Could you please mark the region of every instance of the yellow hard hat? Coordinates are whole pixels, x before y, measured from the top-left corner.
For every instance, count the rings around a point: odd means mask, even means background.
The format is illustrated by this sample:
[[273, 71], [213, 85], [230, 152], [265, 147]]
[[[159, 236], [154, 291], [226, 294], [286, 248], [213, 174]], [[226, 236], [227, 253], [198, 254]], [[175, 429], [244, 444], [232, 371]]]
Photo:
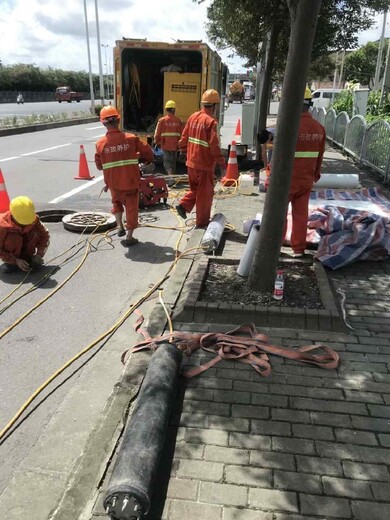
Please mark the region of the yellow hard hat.
[[165, 109], [174, 109], [176, 108], [176, 104], [175, 101], [171, 100], [168, 100], [165, 105]]
[[216, 104], [220, 103], [220, 98], [219, 94], [216, 90], [212, 89], [207, 89], [203, 94], [201, 102], [204, 104]]
[[121, 117], [115, 107], [111, 106], [105, 106], [101, 109], [100, 114], [100, 120], [102, 123], [107, 122], [108, 119], [113, 118], [118, 119]]
[[309, 87], [306, 87], [304, 97], [305, 100], [310, 100], [312, 99], [312, 95], [311, 91]]
[[32, 201], [28, 197], [24, 196], [19, 196], [10, 201], [10, 208], [11, 214], [15, 221], [19, 224], [23, 225], [27, 225], [31, 224], [36, 220], [35, 207]]

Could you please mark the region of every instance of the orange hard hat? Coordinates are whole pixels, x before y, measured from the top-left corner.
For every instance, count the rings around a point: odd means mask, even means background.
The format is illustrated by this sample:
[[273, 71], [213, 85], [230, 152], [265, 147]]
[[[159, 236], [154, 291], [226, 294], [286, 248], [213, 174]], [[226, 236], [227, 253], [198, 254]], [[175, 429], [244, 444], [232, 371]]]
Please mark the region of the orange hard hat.
[[220, 103], [220, 98], [219, 94], [216, 90], [212, 89], [207, 89], [203, 94], [201, 102], [204, 104], [216, 104]]
[[115, 107], [111, 106], [105, 106], [101, 109], [100, 114], [100, 121], [103, 123], [112, 118], [119, 119], [120, 117], [119, 113], [118, 112]]

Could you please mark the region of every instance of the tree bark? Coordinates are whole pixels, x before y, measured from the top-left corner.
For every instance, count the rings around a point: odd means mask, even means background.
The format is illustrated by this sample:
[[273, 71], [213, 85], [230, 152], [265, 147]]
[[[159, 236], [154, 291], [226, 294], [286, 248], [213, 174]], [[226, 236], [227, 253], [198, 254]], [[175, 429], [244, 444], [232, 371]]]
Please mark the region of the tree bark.
[[[259, 116], [257, 124], [258, 131], [265, 128], [267, 119], [272, 79], [272, 74], [275, 60], [278, 38], [281, 31], [281, 25], [276, 24], [272, 27], [267, 44], [266, 60], [259, 104]], [[261, 146], [257, 145], [256, 156], [257, 160], [261, 160]]]
[[291, 22], [291, 35], [281, 101], [277, 121], [277, 130], [272, 159], [272, 172], [270, 185], [267, 192], [261, 226], [248, 282], [251, 289], [266, 292], [272, 291], [281, 247], [283, 228], [288, 206], [288, 196], [290, 184], [299, 124], [311, 52], [321, 0], [288, 0]]

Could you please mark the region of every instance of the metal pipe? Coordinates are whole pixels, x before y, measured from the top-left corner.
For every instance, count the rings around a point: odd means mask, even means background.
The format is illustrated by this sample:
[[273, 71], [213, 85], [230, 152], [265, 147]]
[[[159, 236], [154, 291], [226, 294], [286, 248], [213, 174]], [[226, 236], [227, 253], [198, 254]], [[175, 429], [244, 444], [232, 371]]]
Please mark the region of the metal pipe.
[[161, 344], [151, 358], [134, 411], [126, 428], [104, 499], [104, 505], [106, 512], [112, 520], [139, 520], [149, 511], [154, 483], [165, 440], [169, 417], [171, 404], [176, 394], [178, 377], [182, 356], [182, 352], [172, 344], [166, 342]]

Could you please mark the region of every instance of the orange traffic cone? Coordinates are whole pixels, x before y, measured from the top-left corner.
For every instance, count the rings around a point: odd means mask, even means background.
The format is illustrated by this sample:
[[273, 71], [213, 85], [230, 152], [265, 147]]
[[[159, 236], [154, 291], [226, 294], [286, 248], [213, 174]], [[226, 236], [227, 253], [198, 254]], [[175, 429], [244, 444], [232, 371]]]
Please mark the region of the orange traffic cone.
[[235, 136], [240, 136], [241, 138], [241, 125], [240, 120], [239, 118], [236, 126]]
[[0, 170], [0, 213], [3, 213], [9, 210], [10, 201], [6, 188], [3, 176], [1, 169]]
[[233, 186], [231, 185], [236, 184], [239, 177], [237, 158], [236, 147], [236, 142], [232, 140], [227, 167], [226, 174], [221, 180], [222, 186]]
[[91, 180], [95, 177], [94, 176], [90, 176], [89, 170], [87, 162], [83, 145], [80, 145], [80, 149], [79, 170], [79, 174], [76, 178], [75, 176], [74, 179], [79, 180]]

